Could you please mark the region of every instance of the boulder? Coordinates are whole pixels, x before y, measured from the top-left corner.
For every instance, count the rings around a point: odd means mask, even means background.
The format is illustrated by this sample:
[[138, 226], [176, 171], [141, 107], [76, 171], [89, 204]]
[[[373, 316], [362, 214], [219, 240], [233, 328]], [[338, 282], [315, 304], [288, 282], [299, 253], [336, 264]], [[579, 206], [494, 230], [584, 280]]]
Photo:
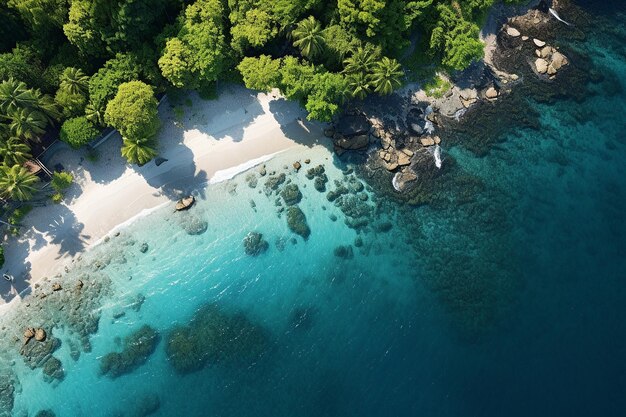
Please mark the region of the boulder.
[[146, 253], [148, 251], [149, 247], [147, 243], [145, 242], [143, 242], [140, 246], [140, 252], [142, 253]]
[[304, 160], [305, 165], [306, 164], [310, 164], [311, 162], [311, 160], [307, 158], [307, 159]]
[[548, 46], [544, 46], [540, 51], [540, 57], [543, 58], [547, 58], [551, 55], [553, 51], [552, 47]]
[[397, 152], [397, 162], [399, 166], [405, 166], [410, 165], [411, 161], [409, 160], [411, 159], [410, 156], [409, 156], [403, 152]]
[[176, 203], [175, 207], [176, 211], [180, 211], [189, 209], [195, 202], [195, 197], [193, 196], [189, 196], [181, 199]]
[[437, 145], [441, 143], [441, 140], [439, 136], [434, 136], [434, 141], [436, 145], [437, 143]]
[[252, 256], [256, 256], [265, 252], [269, 247], [269, 243], [263, 239], [263, 234], [256, 232], [251, 232], [247, 234], [243, 241], [244, 249], [246, 254]]
[[507, 35], [511, 36], [512, 37], [518, 37], [522, 34], [516, 28], [508, 26], [506, 30]]
[[530, 38], [528, 36], [524, 35], [523, 37], [522, 35], [522, 40], [525, 41], [526, 41]]
[[491, 87], [486, 91], [485, 96], [489, 99], [493, 99], [497, 98], [499, 94], [497, 90], [493, 87]]
[[547, 72], [548, 75], [554, 75], [558, 72], [557, 71], [551, 63], [548, 67]]
[[545, 59], [541, 58], [538, 58], [535, 62], [535, 66], [538, 73], [543, 74], [545, 74], [547, 72], [548, 68], [548, 63]]
[[558, 70], [569, 63], [566, 57], [561, 53], [557, 51], [552, 56], [552, 60], [551, 65], [553, 66], [555, 70]]
[[420, 139], [420, 144], [421, 142], [422, 146], [426, 147], [435, 145], [435, 141], [433, 137], [429, 136]]
[[42, 342], [46, 340], [47, 335], [44, 329], [42, 328], [38, 328], [35, 332], [35, 340]]
[[349, 137], [340, 137], [334, 140], [335, 147], [345, 150], [361, 150], [367, 148], [369, 141], [369, 137], [366, 133], [362, 135], [360, 135]]
[[62, 288], [62, 286], [58, 283], [54, 283], [52, 286], [52, 290], [56, 292], [61, 290]]
[[543, 41], [535, 38], [533, 38], [533, 43], [539, 48], [541, 48], [545, 46], [546, 44], [547, 43]]
[[301, 163], [298, 161], [297, 161], [293, 163], [293, 168], [297, 171], [299, 171], [301, 167]]
[[158, 166], [159, 166], [165, 162], [169, 161], [168, 160], [168, 159], [161, 157], [156, 157], [154, 161], [157, 167]]

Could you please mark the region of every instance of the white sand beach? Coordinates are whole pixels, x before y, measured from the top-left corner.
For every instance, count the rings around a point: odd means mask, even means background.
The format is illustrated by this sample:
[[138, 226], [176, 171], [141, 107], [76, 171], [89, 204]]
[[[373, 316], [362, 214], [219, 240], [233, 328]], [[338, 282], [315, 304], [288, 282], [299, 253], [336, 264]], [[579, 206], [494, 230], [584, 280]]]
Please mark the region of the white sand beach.
[[85, 151], [76, 151], [59, 142], [46, 156], [48, 166], [53, 167], [59, 163], [75, 176], [75, 183], [68, 191], [64, 202], [60, 204], [49, 202], [44, 207], [35, 207], [23, 221], [24, 227], [19, 238], [10, 238], [4, 243], [6, 262], [1, 272], [15, 276], [13, 284], [3, 280], [0, 284], [0, 305], [20, 298], [19, 294], [42, 278], [51, 277], [60, 272], [78, 255], [117, 227], [164, 204], [168, 204], [200, 187], [204, 183], [224, 180], [285, 150], [297, 147], [310, 147], [323, 143], [323, 124], [306, 121], [306, 112], [295, 103], [286, 101], [276, 92], [268, 94], [255, 92], [238, 86], [230, 85], [221, 88], [219, 99], [206, 101], [191, 93], [187, 101], [175, 109], [165, 98], [159, 109], [163, 126], [158, 135], [160, 157], [168, 159], [159, 166], [153, 161], [142, 167], [128, 165], [120, 154], [121, 138], [116, 133], [97, 148], [98, 159], [94, 161], [88, 160]]

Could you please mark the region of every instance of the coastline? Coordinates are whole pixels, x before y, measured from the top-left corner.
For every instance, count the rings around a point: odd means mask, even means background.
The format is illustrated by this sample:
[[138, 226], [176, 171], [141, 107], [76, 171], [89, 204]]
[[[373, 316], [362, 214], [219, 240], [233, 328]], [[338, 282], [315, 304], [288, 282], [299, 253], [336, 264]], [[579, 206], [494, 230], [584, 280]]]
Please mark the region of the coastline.
[[[166, 98], [159, 112], [163, 124], [159, 136], [159, 156], [168, 160], [159, 166], [153, 161], [142, 167], [128, 166], [119, 153], [122, 138], [116, 134], [98, 148], [99, 160], [93, 163], [69, 148], [57, 151], [67, 170], [75, 176], [76, 183], [69, 192], [68, 201], [58, 205], [52, 203], [33, 209], [23, 221], [31, 227], [21, 238], [8, 238], [5, 264], [1, 271], [13, 275], [16, 281], [9, 286], [5, 281], [0, 286], [1, 293], [0, 306], [19, 298], [20, 294], [40, 280], [60, 273], [83, 251], [133, 221], [195, 190], [202, 184], [219, 182], [221, 173], [227, 172], [225, 180], [256, 165], [253, 161], [259, 161], [298, 146], [310, 147], [324, 140], [324, 124], [307, 121], [305, 110], [281, 97], [279, 92], [257, 93], [240, 86], [228, 85], [221, 91], [218, 99], [205, 102], [192, 93], [192, 105], [171, 106]], [[438, 109], [440, 115], [450, 117], [476, 103], [484, 92], [470, 91], [470, 105], [463, 103], [463, 95], [469, 92], [453, 84], [452, 89], [455, 93], [438, 100], [427, 96], [419, 86], [413, 84], [402, 88], [416, 101], [427, 100]], [[490, 13], [481, 32], [481, 39], [485, 44], [485, 59], [481, 62], [495, 70], [491, 57], [496, 46], [496, 35], [507, 18], [524, 13], [538, 2], [534, 1], [524, 6], [503, 6]], [[57, 160], [55, 154], [47, 164], [53, 166]], [[186, 111], [180, 118], [180, 108]], [[443, 111], [450, 106], [449, 114]]]
[[[0, 307], [22, 299], [19, 295], [44, 278], [50, 278], [62, 272], [85, 250], [102, 241], [106, 236], [193, 191], [203, 184], [221, 182], [268, 160], [280, 153], [293, 148], [309, 148], [318, 143], [323, 136], [323, 124], [306, 121], [306, 113], [298, 104], [284, 100], [277, 91], [269, 93], [257, 93], [238, 86], [225, 86], [218, 99], [210, 101], [202, 100], [194, 94], [190, 94], [191, 106], [171, 106], [166, 99], [159, 111], [163, 125], [159, 134], [159, 157], [167, 159], [158, 166], [154, 160], [142, 167], [128, 166], [119, 153], [121, 138], [116, 134], [98, 148], [98, 161], [91, 161], [60, 143], [47, 163], [52, 166], [62, 160], [65, 168], [74, 175], [75, 181], [64, 202], [56, 205], [50, 202], [45, 207], [36, 207], [23, 219], [27, 228], [21, 237], [7, 239], [6, 262], [2, 270], [14, 276], [14, 283], [3, 281]], [[185, 108], [185, 115], [181, 117], [180, 108]]]

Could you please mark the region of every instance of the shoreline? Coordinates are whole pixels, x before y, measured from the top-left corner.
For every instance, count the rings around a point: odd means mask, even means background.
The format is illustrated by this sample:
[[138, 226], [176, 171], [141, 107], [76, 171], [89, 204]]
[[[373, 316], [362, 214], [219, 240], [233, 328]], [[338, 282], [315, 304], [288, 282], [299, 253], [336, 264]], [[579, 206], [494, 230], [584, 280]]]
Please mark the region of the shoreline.
[[152, 161], [142, 167], [128, 166], [119, 153], [120, 138], [117, 133], [98, 148], [99, 159], [93, 163], [60, 142], [47, 163], [52, 166], [63, 160], [64, 169], [73, 174], [75, 181], [62, 204], [47, 203], [44, 207], [35, 207], [23, 221], [27, 228], [19, 238], [7, 238], [3, 272], [14, 276], [14, 282], [2, 281], [1, 288], [0, 310], [23, 298], [19, 294], [28, 294], [37, 282], [63, 272], [84, 251], [98, 244], [110, 234], [206, 185], [226, 181], [286, 151], [296, 148], [311, 148], [323, 138], [323, 124], [305, 120], [306, 113], [298, 104], [284, 100], [276, 90], [270, 93], [257, 93], [239, 86], [229, 85], [224, 88], [217, 100], [205, 101], [190, 93], [192, 106], [186, 105], [184, 117], [180, 117], [180, 106], [172, 106], [166, 99], [159, 111], [163, 125], [159, 134], [159, 157], [167, 159], [158, 166]]

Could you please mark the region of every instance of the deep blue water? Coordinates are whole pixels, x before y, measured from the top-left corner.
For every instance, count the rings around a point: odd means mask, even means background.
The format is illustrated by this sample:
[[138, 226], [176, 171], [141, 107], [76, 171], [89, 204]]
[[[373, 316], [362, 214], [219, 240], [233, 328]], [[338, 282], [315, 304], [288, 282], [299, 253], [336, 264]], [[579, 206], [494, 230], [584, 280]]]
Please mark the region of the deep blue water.
[[[125, 254], [126, 262], [113, 262], [105, 270], [113, 281], [114, 295], [103, 305], [99, 331], [92, 339], [93, 351], [73, 362], [65, 341], [57, 354], [66, 369], [65, 381], [51, 385], [36, 377], [23, 377], [15, 409], [33, 416], [38, 409], [51, 408], [59, 416], [138, 416], [137, 404], [146, 393], [159, 396], [158, 416], [626, 416], [626, 143], [624, 113], [626, 102], [625, 15], [604, 2], [601, 24], [583, 39], [565, 41], [564, 46], [585, 56], [604, 77], [579, 87], [589, 90], [582, 101], [559, 95], [547, 101], [525, 96], [536, 126], [517, 125], [519, 116], [502, 110], [495, 122], [508, 126], [485, 155], [475, 155], [467, 131], [460, 131], [446, 150], [444, 163], [454, 164], [443, 200], [421, 207], [401, 206], [368, 192], [375, 225], [392, 222], [391, 231], [375, 230], [359, 234], [344, 225], [342, 213], [301, 174], [287, 175], [303, 192], [302, 207], [311, 230], [311, 238], [293, 243], [283, 214], [277, 217], [275, 199], [261, 193], [263, 178], [257, 188], [249, 188], [244, 174], [227, 183], [209, 186], [192, 214], [208, 222], [207, 233], [189, 237], [167, 209], [140, 220], [124, 231], [121, 240], [94, 250], [93, 257], [108, 253]], [[215, 305], [225, 314], [241, 313], [265, 335], [258, 355], [232, 354], [236, 359], [211, 364], [190, 374], [179, 375], [167, 360], [166, 345], [173, 326], [186, 324], [197, 310], [208, 304]], [[124, 337], [146, 323], [162, 333], [156, 352], [134, 372], [114, 380], [97, 375], [101, 356], [120, 347], [114, 337]], [[250, 230], [262, 232], [270, 248], [256, 258], [244, 254], [241, 241]], [[341, 161], [315, 160], [326, 153], [312, 153], [312, 165], [324, 162], [330, 181], [346, 179]], [[336, 246], [352, 244], [359, 235], [364, 243], [361, 249], [353, 245], [354, 258], [343, 260], [332, 254]], [[137, 291], [147, 295], [139, 313], [125, 308]], [[268, 169], [281, 170], [294, 156], [286, 155], [268, 163]], [[144, 255], [126, 241], [149, 242], [150, 250]], [[247, 350], [246, 337], [231, 339], [232, 346]], [[119, 320], [112, 317], [123, 308], [127, 314]], [[17, 364], [18, 373], [32, 375]], [[593, 11], [593, 2], [580, 2]], [[72, 337], [59, 330], [56, 337]]]

